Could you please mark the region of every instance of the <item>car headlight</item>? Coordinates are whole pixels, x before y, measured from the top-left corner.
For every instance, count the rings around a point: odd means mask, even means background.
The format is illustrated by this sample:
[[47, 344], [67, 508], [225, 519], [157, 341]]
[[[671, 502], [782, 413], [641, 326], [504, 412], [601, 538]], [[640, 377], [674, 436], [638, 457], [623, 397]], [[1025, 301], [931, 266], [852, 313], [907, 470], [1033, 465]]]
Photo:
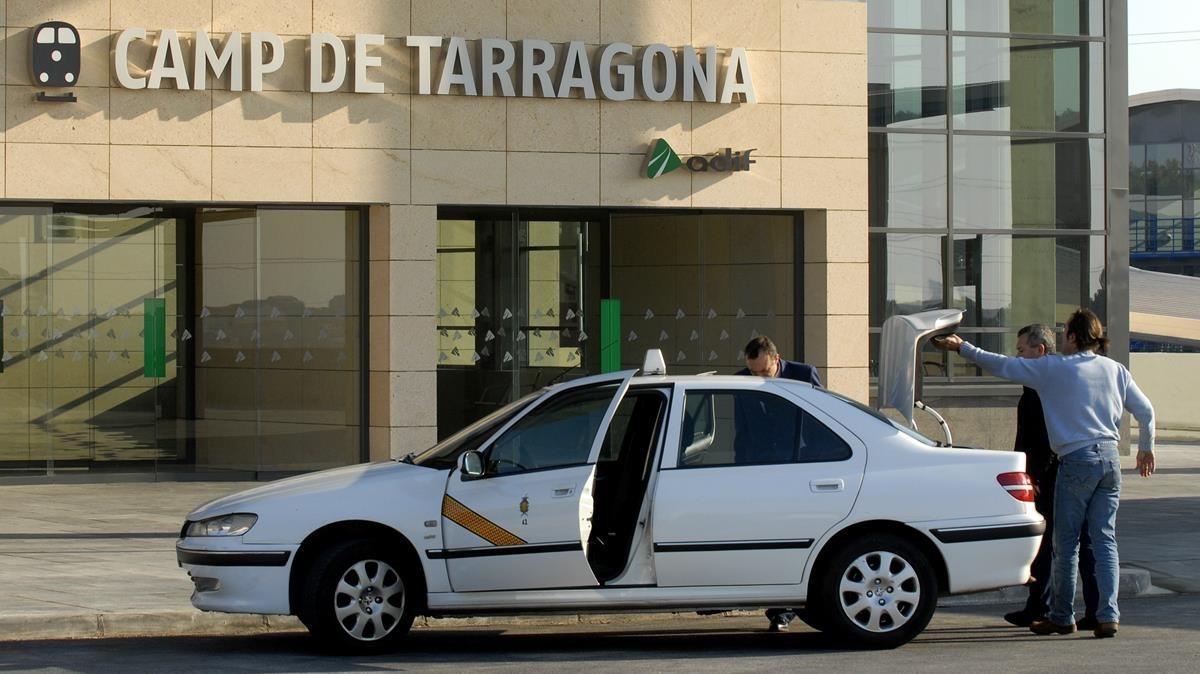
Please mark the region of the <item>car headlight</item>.
[[248, 513], [235, 513], [206, 519], [190, 523], [185, 533], [189, 537], [218, 536], [239, 536], [248, 532], [257, 521], [257, 515]]

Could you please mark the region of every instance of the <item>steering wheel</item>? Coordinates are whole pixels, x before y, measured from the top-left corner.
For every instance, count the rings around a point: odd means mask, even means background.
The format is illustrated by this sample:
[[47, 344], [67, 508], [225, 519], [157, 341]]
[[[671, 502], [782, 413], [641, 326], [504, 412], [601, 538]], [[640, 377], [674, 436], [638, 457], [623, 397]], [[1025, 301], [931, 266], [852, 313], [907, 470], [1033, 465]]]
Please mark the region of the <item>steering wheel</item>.
[[494, 465], [498, 468], [506, 464], [511, 466], [519, 470], [528, 470], [527, 467], [514, 460], [506, 458], [498, 458], [494, 460]]

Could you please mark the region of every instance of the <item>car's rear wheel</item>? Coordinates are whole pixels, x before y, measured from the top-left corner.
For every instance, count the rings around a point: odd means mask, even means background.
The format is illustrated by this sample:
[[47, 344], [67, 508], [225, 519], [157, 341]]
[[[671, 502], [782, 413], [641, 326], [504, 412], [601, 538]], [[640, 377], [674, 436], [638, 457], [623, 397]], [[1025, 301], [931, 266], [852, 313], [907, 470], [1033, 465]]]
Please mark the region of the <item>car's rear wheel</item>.
[[871, 648], [893, 648], [909, 642], [928, 625], [936, 606], [937, 590], [936, 579], [932, 565], [918, 547], [900, 537], [880, 534], [850, 542], [835, 553], [824, 568], [818, 591], [822, 627], [853, 645]]
[[305, 585], [303, 621], [322, 644], [337, 651], [354, 653], [375, 652], [393, 647], [409, 630], [413, 621], [416, 598], [410, 594], [418, 586], [412, 572], [398, 555], [369, 540], [353, 540], [336, 544], [318, 556], [310, 569]]

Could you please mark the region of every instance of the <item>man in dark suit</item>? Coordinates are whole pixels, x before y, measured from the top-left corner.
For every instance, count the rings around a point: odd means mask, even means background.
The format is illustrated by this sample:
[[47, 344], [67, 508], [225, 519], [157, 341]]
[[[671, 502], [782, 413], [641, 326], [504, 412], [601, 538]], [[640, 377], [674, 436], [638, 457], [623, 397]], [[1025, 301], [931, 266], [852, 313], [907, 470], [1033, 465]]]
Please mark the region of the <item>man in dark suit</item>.
[[749, 375], [771, 378], [778, 377], [810, 383], [815, 387], [821, 387], [819, 375], [815, 367], [800, 362], [783, 360], [780, 355], [776, 346], [766, 335], [752, 338], [745, 348], [746, 368], [739, 371], [737, 375]]
[[[741, 375], [791, 379], [809, 383], [816, 387], [822, 386], [816, 367], [800, 362], [783, 360], [775, 344], [766, 335], [753, 338], [744, 348], [746, 367], [736, 374]], [[766, 433], [759, 433], [770, 437], [794, 437], [793, 433], [776, 433], [773, 429], [765, 428], [765, 424], [747, 423], [752, 419], [762, 419], [759, 410], [747, 410], [740, 407], [734, 411], [739, 418], [738, 427], [758, 428]], [[766, 611], [772, 632], [786, 631], [796, 615], [793, 609], [777, 608]], [[766, 441], [756, 438], [750, 442], [757, 452], [772, 455], [779, 453]], [[779, 424], [795, 420], [788, 419], [769, 422]], [[753, 464], [764, 461], [748, 461]], [[735, 454], [739, 450], [735, 444]], [[740, 456], [738, 462], [743, 462]]]
[[[1048, 611], [1049, 589], [1053, 552], [1053, 524], [1054, 496], [1058, 465], [1048, 437], [1041, 401], [1036, 391], [1025, 386], [1017, 409], [1017, 427], [1014, 450], [1026, 453], [1027, 470], [1035, 487], [1035, 507], [1046, 519], [1046, 530], [1037, 555], [1032, 565], [1028, 599], [1023, 609], [1005, 614], [1004, 619], [1015, 626], [1026, 627], [1034, 620], [1045, 617]], [[1084, 617], [1078, 624], [1080, 630], [1093, 630], [1096, 626], [1098, 591], [1090, 542], [1084, 526], [1080, 547], [1079, 568], [1086, 609]], [[1034, 359], [1053, 353], [1055, 341], [1054, 332], [1043, 324], [1031, 324], [1018, 331], [1017, 352], [1019, 357]]]

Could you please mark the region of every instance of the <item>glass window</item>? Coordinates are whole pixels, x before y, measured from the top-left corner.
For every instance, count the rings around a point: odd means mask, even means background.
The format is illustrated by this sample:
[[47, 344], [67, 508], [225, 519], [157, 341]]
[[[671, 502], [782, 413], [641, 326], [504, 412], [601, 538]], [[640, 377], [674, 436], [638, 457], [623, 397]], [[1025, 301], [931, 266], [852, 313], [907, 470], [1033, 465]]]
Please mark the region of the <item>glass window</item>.
[[414, 464], [436, 469], [451, 469], [457, 465], [458, 457], [467, 451], [476, 450], [510, 420], [544, 394], [543, 390], [532, 393], [509, 405], [495, 411], [458, 432], [417, 456], [406, 455], [405, 460], [411, 459]]
[[757, 391], [688, 391], [685, 400], [685, 414], [682, 426], [679, 465], [685, 467], [834, 461], [845, 460], [851, 456], [851, 449], [837, 434], [792, 403], [779, 396]]
[[869, 125], [877, 127], [946, 128], [946, 73], [945, 38], [939, 36], [904, 35], [871, 33], [868, 37], [868, 71]]
[[502, 475], [534, 470], [585, 464], [604, 415], [616, 391], [616, 386], [604, 386], [577, 391], [567, 391], [559, 394], [517, 422], [487, 452], [487, 474]]
[[308, 209], [213, 209], [202, 209], [196, 233], [200, 272], [191, 317], [196, 335], [197, 424], [195, 441], [199, 455], [218, 467], [246, 470], [294, 472], [351, 464], [361, 458], [361, 326], [359, 277], [360, 210]]
[[1103, 93], [1103, 50], [1100, 44], [1087, 42], [1010, 40], [1005, 38], [955, 37], [953, 41], [952, 71], [954, 124], [956, 128], [972, 130], [1021, 131], [1103, 132]]
[[1182, 166], [1183, 158], [1183, 145], [1179, 143], [1162, 143], [1145, 145], [1146, 161], [1146, 195], [1153, 196], [1183, 197], [1184, 189]]
[[952, 26], [954, 30], [964, 31], [1066, 35], [1103, 35], [1103, 9], [1101, 0], [952, 0]]
[[1200, 168], [1200, 142], [1186, 142], [1183, 146], [1183, 157], [1182, 168], [1191, 169]]
[[868, 0], [868, 26], [872, 28], [887, 28], [944, 30], [946, 26], [945, 12], [946, 8], [945, 0]]
[[1045, 139], [963, 135], [954, 137], [954, 226], [964, 228], [1022, 228], [1103, 229], [1105, 225], [1104, 206], [1104, 166], [1103, 141], [1096, 139]]
[[893, 315], [903, 315], [944, 307], [942, 252], [945, 236], [916, 234], [884, 234], [874, 233], [870, 235], [869, 256], [870, 284], [870, 325], [879, 327], [885, 319]]
[[871, 226], [900, 228], [921, 227], [945, 228], [947, 219], [946, 200], [947, 179], [946, 162], [946, 137], [941, 135], [871, 133], [869, 137], [869, 205]]
[[[608, 428], [599, 453], [598, 464], [612, 464], [638, 457], [648, 459], [653, 449], [652, 445], [655, 437], [663, 425], [663, 415], [667, 402], [666, 396], [662, 391], [630, 390], [623, 398], [616, 410]], [[626, 466], [632, 470], [634, 466]]]
[[959, 235], [955, 238], [952, 306], [965, 310], [963, 326], [985, 328], [1015, 328], [1032, 323], [1062, 324], [1076, 308], [1103, 306], [1104, 236], [1045, 236]]
[[1134, 203], [1139, 197], [1145, 197], [1147, 184], [1146, 177], [1146, 146], [1139, 144], [1132, 144], [1129, 151], [1130, 163], [1130, 197], [1131, 209]]

